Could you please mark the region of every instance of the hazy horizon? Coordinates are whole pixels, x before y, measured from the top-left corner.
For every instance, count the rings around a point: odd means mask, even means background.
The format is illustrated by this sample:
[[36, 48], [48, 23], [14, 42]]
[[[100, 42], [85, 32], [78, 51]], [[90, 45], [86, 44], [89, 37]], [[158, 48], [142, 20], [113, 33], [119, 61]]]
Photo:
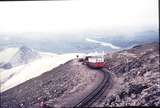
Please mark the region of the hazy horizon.
[[37, 1], [9, 2], [2, 2], [0, 5], [0, 48], [9, 47], [20, 47], [24, 45], [41, 51], [60, 52], [84, 52], [101, 51], [105, 50], [107, 51], [121, 49], [130, 47], [134, 45], [143, 43], [148, 42], [158, 41], [158, 0], [94, 0], [65, 0], [63, 1]]
[[[1, 13], [0, 22], [0, 34], [6, 34], [10, 35], [14, 34], [37, 33], [48, 34], [46, 33], [55, 34], [53, 37], [57, 35], [61, 36], [63, 33], [64, 37], [68, 36], [64, 34], [81, 34], [91, 32], [95, 33], [100, 34], [104, 32], [110, 34], [132, 34], [143, 31], [148, 30], [158, 30], [158, 0], [100, 0], [102, 1], [96, 0], [71, 0], [67, 1], [34, 1], [26, 2], [28, 1], [20, 2], [2, 2], [0, 5], [0, 15]], [[21, 36], [33, 38], [33, 35], [29, 36], [21, 35]]]

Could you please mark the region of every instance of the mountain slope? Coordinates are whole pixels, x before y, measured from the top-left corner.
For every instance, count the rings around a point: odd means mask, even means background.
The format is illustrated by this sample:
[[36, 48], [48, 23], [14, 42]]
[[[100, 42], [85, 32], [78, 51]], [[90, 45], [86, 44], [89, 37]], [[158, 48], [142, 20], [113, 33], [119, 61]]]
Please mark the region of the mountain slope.
[[59, 66], [35, 78], [29, 80], [0, 94], [2, 95], [1, 96], [1, 105], [3, 108], [7, 108], [12, 105], [12, 108], [19, 108], [21, 104], [23, 104], [25, 108], [39, 108], [39, 104], [43, 99], [49, 106], [56, 107], [63, 107], [67, 105], [70, 106], [70, 104], [80, 100], [83, 95], [83, 98], [91, 91], [96, 87], [98, 87], [94, 85], [98, 82], [99, 79], [99, 83], [101, 82], [102, 78], [99, 73], [86, 67], [85, 65], [81, 65], [81, 63], [78, 63], [77, 60], [71, 60], [62, 65]]
[[0, 63], [4, 62], [8, 62], [13, 56], [14, 55], [16, 54], [19, 49], [17, 48], [5, 48], [1, 50], [0, 51]]
[[4, 69], [8, 69], [21, 65], [26, 64], [40, 58], [41, 57], [39, 53], [38, 52], [31, 49], [25, 46], [23, 46], [19, 48], [8, 48], [4, 50], [3, 49], [0, 53], [1, 56], [0, 57], [1, 61], [0, 59], [0, 68]]
[[107, 66], [112, 73], [116, 76], [115, 85], [113, 88], [111, 93], [107, 96], [100, 102], [95, 104], [95, 106], [113, 107], [116, 106], [116, 107], [123, 106], [160, 106], [160, 75], [159, 64], [160, 66], [159, 59], [159, 43], [152, 43], [148, 44], [138, 45], [130, 49], [117, 52], [111, 53], [106, 54], [105, 58], [106, 60]]
[[29, 63], [30, 62], [35, 59], [39, 58], [41, 56], [38, 54], [39, 53], [25, 46], [22, 46], [19, 50], [12, 58], [9, 62], [13, 67], [16, 66]]

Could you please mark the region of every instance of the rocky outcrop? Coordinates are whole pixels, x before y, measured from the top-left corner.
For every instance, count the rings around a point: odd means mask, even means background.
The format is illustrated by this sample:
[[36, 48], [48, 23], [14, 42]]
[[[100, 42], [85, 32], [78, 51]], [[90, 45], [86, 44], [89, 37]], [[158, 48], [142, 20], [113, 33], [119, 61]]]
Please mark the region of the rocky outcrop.
[[140, 45], [132, 48], [132, 49], [122, 51], [114, 53], [111, 53], [106, 56], [106, 62], [108, 59], [108, 66], [111, 72], [112, 71], [118, 78], [122, 78], [123, 80], [117, 89], [117, 91], [113, 94], [105, 99], [105, 103], [103, 103], [103, 106], [160, 106], [160, 83], [159, 56], [159, 43], [152, 43], [150, 44]]

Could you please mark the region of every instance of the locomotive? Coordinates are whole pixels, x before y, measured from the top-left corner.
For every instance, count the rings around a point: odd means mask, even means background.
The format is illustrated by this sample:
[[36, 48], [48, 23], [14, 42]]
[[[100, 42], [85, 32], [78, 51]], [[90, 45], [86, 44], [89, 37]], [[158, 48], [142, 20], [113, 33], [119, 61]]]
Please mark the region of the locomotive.
[[103, 68], [105, 65], [104, 57], [102, 56], [86, 56], [84, 62], [85, 60], [85, 62], [88, 67], [95, 68]]

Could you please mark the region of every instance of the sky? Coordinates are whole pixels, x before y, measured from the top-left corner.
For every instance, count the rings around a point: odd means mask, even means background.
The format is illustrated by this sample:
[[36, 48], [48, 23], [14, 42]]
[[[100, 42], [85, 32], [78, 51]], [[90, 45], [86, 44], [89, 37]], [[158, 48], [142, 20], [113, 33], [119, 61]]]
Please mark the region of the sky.
[[61, 1], [32, 1], [10, 2], [0, 2], [0, 32], [4, 33], [8, 33], [12, 32], [13, 33], [33, 32], [37, 32], [66, 33], [79, 32], [87, 30], [100, 30], [123, 31], [133, 31], [140, 30], [144, 28], [150, 28], [154, 27], [158, 28], [158, 0], [67, 0]]

